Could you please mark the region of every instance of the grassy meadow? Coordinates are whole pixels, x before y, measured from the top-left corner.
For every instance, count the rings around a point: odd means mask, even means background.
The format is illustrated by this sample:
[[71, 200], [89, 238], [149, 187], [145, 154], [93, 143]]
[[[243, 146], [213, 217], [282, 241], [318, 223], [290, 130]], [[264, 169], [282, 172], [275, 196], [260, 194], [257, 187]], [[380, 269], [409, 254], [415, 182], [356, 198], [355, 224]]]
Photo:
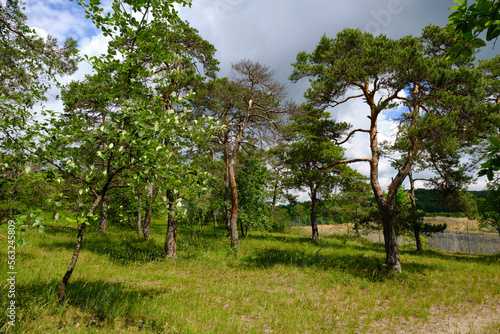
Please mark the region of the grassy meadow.
[[410, 246], [401, 247], [403, 274], [387, 275], [383, 264], [385, 255], [383, 245], [343, 235], [324, 235], [319, 245], [312, 244], [304, 232], [271, 233], [253, 232], [243, 241], [237, 254], [231, 250], [223, 228], [205, 227], [205, 231], [181, 229], [178, 238], [178, 260], [164, 257], [163, 248], [166, 225], [156, 223], [153, 227], [153, 239], [145, 242], [134, 232], [111, 226], [106, 236], [93, 231], [86, 234], [78, 263], [67, 288], [65, 305], [60, 306], [57, 301], [57, 287], [69, 264], [76, 235], [75, 231], [47, 229], [45, 233], [30, 232], [24, 235], [27, 244], [17, 248], [16, 327], [8, 326], [5, 311], [7, 307], [7, 231], [5, 227], [0, 229], [0, 254], [2, 285], [0, 331], [10, 333], [358, 333], [412, 333], [448, 331], [450, 325], [466, 321], [466, 333], [500, 333], [500, 256], [470, 256], [463, 254], [449, 254], [428, 249], [419, 254]]

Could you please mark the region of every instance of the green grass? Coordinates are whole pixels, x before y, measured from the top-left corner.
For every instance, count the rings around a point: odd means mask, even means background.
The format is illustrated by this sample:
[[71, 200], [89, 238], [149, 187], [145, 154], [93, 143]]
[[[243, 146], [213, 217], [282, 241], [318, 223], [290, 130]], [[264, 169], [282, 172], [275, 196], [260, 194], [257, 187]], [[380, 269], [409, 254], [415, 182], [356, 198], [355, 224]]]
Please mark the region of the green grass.
[[[67, 288], [65, 305], [58, 306], [56, 293], [57, 287], [69, 263], [76, 235], [75, 231], [50, 230], [40, 234], [33, 231], [25, 235], [26, 245], [17, 249], [17, 319], [15, 329], [6, 325], [6, 314], [3, 310], [0, 326], [2, 332], [25, 333], [277, 333], [345, 333], [384, 332], [384, 324], [390, 324], [390, 328], [403, 328], [409, 321], [415, 329], [433, 317], [435, 308], [460, 316], [460, 307], [484, 304], [497, 311], [500, 300], [500, 256], [470, 256], [463, 254], [450, 254], [428, 250], [418, 253], [411, 248], [400, 248], [404, 274], [390, 275], [385, 272], [383, 245], [344, 236], [323, 237], [319, 246], [309, 243], [309, 236], [295, 232], [270, 234], [254, 232], [244, 239], [237, 254], [230, 249], [224, 231], [207, 228], [203, 233], [181, 230], [178, 239], [178, 260], [164, 257], [163, 246], [166, 225], [155, 225], [152, 240], [145, 242], [133, 232], [110, 227], [107, 235], [90, 232], [85, 237], [79, 261]], [[7, 243], [2, 239], [0, 245], [0, 263], [7, 268]], [[1, 311], [7, 307], [7, 285], [2, 284]], [[6, 282], [6, 268], [0, 275], [2, 282]], [[6, 230], [2, 227], [0, 234], [6, 236]]]

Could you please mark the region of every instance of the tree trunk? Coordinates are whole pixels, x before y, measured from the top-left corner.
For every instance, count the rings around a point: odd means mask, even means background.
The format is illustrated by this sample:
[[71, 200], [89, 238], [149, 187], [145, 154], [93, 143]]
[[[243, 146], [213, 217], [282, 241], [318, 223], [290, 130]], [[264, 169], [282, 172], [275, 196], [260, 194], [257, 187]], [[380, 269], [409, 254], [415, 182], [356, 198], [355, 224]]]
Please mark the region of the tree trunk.
[[224, 155], [224, 161], [226, 168], [226, 172], [224, 175], [225, 184], [224, 201], [224, 207], [226, 215], [226, 225], [228, 233], [228, 237], [231, 237], [231, 213], [230, 209], [229, 209], [231, 205], [230, 201], [231, 194], [230, 190], [229, 175], [229, 156], [227, 144], [226, 145]]
[[140, 191], [138, 195], [138, 208], [137, 227], [137, 232], [139, 236], [141, 235], [142, 231], [142, 191]]
[[[82, 223], [78, 231], [78, 234], [75, 243], [73, 255], [68, 268], [58, 289], [58, 300], [61, 305], [64, 301], [65, 295], [65, 289], [75, 267], [78, 260], [79, 255], [84, 234], [87, 225], [86, 223]], [[88, 213], [86, 218], [88, 224], [91, 216], [96, 209], [100, 202], [103, 196], [98, 195], [94, 203]]]
[[178, 223], [176, 218], [174, 214], [175, 210], [175, 197], [173, 191], [169, 190], [167, 192], [167, 198], [169, 202], [168, 207], [168, 225], [166, 238], [165, 245], [165, 251], [168, 257], [173, 258], [177, 258], [177, 246], [176, 242], [177, 234]]
[[357, 223], [356, 221], [354, 225], [355, 236], [358, 238], [360, 238], [359, 225], [358, 221]]
[[386, 254], [386, 264], [388, 271], [401, 273], [401, 265], [399, 255], [399, 251], [397, 242], [397, 238], [394, 227], [394, 210], [391, 211], [387, 210], [382, 214], [383, 228], [384, 238]]
[[52, 220], [56, 220], [55, 219], [57, 215], [57, 207], [55, 199], [52, 202], [52, 208], [53, 212], [51, 218]]
[[107, 224], [108, 208], [107, 199], [107, 195], [102, 198], [101, 207], [101, 213], [98, 228], [98, 230], [101, 234], [105, 234], [106, 232]]
[[379, 175], [379, 166], [380, 154], [378, 144], [377, 118], [379, 112], [372, 100], [371, 102], [370, 148], [371, 152], [370, 167], [370, 179], [375, 198], [377, 202], [382, 218], [384, 238], [386, 254], [386, 263], [388, 272], [401, 272], [401, 267], [397, 242], [394, 226], [394, 215], [396, 203], [397, 192], [409, 171], [414, 156], [410, 153], [410, 158], [402, 169], [398, 173], [389, 186], [389, 190], [386, 198], [383, 192], [378, 179]]
[[422, 243], [420, 235], [420, 229], [414, 227], [414, 236], [416, 241], [417, 251], [421, 251], [423, 250]]
[[414, 183], [414, 180], [412, 175], [410, 172], [409, 176], [410, 184], [410, 188], [411, 192], [410, 195], [412, 211], [412, 224], [414, 235], [416, 241], [417, 251], [421, 251], [423, 249], [420, 234], [420, 226], [418, 222], [417, 216], [416, 203]]
[[275, 208], [277, 195], [278, 186], [279, 180], [279, 176], [276, 176], [275, 182], [274, 183], [274, 187], [272, 203], [271, 212], [271, 219], [273, 219], [274, 215]]
[[319, 243], [319, 233], [317, 223], [317, 192], [315, 188], [311, 186], [310, 191], [311, 189], [311, 217], [312, 237], [312, 241], [315, 243]]
[[229, 179], [231, 194], [231, 209], [230, 226], [230, 230], [231, 248], [239, 248], [237, 220], [238, 208], [237, 186], [235, 178], [235, 160], [234, 156], [231, 160], [229, 167]]
[[152, 184], [148, 184], [147, 195], [145, 212], [145, 216], [143, 229], [143, 233], [144, 239], [149, 240], [151, 237], [150, 228], [152, 217], [152, 213], [153, 191], [153, 186]]

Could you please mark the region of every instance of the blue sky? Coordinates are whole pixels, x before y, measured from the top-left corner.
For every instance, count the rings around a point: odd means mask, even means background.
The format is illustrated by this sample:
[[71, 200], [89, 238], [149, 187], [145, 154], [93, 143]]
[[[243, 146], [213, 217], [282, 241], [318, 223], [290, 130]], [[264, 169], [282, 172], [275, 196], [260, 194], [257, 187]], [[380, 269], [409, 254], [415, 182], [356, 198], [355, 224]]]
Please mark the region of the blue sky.
[[[345, 27], [357, 28], [377, 34], [382, 33], [392, 38], [397, 38], [407, 35], [419, 35], [422, 28], [429, 24], [445, 25], [450, 11], [447, 9], [455, 4], [452, 0], [356, 0], [349, 1], [331, 0], [193, 0], [192, 8], [180, 8], [180, 16], [200, 31], [200, 35], [216, 46], [217, 52], [216, 57], [221, 61], [221, 76], [228, 76], [231, 64], [243, 59], [250, 59], [269, 66], [275, 70], [277, 79], [288, 86], [289, 98], [299, 102], [303, 100], [302, 95], [308, 84], [306, 79], [294, 85], [287, 80], [292, 71], [291, 65], [299, 51], [312, 51], [323, 33], [332, 38]], [[62, 42], [67, 36], [78, 40], [82, 54], [97, 55], [105, 51], [107, 41], [84, 15], [83, 10], [71, 0], [26, 0], [26, 12], [29, 18], [29, 24], [41, 34], [49, 34], [57, 38]], [[366, 106], [360, 101], [354, 101], [331, 112], [338, 120], [352, 123], [355, 128], [367, 127]], [[367, 138], [357, 137], [347, 145], [346, 155], [350, 158], [368, 157]], [[379, 125], [381, 139], [392, 139], [395, 124], [390, 120], [397, 115], [398, 111], [388, 112]], [[390, 166], [389, 161], [383, 160], [380, 169], [382, 186], [387, 186], [395, 172]], [[80, 79], [92, 70], [88, 64], [82, 64], [78, 72], [70, 78], [64, 78], [63, 82]], [[490, 45], [484, 48], [480, 56], [486, 58], [496, 55], [497, 51]], [[48, 107], [54, 109], [61, 108], [61, 103], [50, 99]], [[364, 174], [368, 174], [368, 164], [360, 164], [356, 167]], [[483, 189], [484, 180], [469, 189]], [[109, 8], [111, 0], [103, 0], [104, 5]]]

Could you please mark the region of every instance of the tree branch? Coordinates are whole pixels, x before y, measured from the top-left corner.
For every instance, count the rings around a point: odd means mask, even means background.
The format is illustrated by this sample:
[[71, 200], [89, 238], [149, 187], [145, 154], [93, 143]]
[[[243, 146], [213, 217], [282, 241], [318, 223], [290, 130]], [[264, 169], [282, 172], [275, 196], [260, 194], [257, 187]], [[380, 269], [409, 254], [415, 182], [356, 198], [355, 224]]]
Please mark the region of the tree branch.
[[319, 167], [318, 169], [322, 170], [330, 168], [337, 165], [344, 164], [348, 164], [358, 162], [371, 162], [371, 159], [367, 158], [363, 158], [365, 159], [355, 159], [342, 161], [338, 161], [333, 163], [331, 163], [325, 166]]
[[371, 133], [369, 132], [371, 131], [364, 129], [357, 129], [350, 132], [346, 139], [340, 142], [337, 142], [335, 139], [335, 144], [338, 145], [340, 145], [346, 143], [350, 138], [351, 137], [357, 132]]

